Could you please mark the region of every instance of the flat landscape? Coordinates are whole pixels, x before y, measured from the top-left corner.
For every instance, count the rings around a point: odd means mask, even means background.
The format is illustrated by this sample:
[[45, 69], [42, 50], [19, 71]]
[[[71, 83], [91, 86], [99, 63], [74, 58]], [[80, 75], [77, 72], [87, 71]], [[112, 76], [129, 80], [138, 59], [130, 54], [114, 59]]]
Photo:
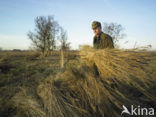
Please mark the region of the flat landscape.
[[[53, 51], [49, 56], [43, 57], [40, 52], [32, 51], [23, 51], [19, 52], [13, 51], [4, 51], [0, 52], [0, 117], [23, 117], [27, 116], [32, 117], [117, 117], [121, 117], [122, 105], [124, 105], [130, 109], [130, 105], [152, 108], [156, 108], [156, 53], [155, 51], [115, 50], [95, 50], [91, 48], [84, 48], [80, 51], [68, 51], [64, 52], [63, 61], [63, 67], [61, 67], [62, 59], [60, 51]], [[148, 109], [147, 115], [150, 113]]]

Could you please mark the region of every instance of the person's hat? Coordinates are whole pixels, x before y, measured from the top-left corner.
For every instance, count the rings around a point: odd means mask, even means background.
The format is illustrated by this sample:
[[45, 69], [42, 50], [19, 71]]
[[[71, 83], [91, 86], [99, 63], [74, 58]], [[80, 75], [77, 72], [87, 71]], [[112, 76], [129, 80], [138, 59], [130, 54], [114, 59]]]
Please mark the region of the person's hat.
[[92, 24], [92, 29], [96, 29], [97, 27], [101, 27], [101, 23], [97, 21], [93, 21]]

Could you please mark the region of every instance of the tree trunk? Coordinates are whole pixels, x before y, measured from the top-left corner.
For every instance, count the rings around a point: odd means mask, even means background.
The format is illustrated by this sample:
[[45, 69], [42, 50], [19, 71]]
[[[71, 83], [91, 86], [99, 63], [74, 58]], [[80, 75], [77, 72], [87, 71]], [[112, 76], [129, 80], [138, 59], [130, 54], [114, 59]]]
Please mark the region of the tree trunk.
[[62, 48], [61, 51], [61, 61], [60, 62], [61, 68], [64, 68], [64, 53]]

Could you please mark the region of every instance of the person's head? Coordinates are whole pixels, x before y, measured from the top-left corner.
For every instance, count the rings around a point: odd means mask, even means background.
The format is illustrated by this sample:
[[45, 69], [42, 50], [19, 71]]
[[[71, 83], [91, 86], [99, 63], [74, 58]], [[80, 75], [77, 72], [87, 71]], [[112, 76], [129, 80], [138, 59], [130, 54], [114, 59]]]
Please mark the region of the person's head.
[[102, 29], [101, 24], [101, 23], [97, 21], [93, 21], [92, 26], [93, 31], [95, 35], [99, 35], [100, 34]]

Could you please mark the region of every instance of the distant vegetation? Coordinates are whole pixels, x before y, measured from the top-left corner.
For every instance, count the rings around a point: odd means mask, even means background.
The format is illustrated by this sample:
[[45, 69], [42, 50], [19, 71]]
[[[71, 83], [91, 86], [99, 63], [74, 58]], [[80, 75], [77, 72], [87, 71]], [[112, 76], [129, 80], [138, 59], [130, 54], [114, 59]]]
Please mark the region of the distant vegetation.
[[113, 40], [116, 45], [116, 41], [117, 42], [121, 39], [123, 39], [126, 35], [124, 32], [124, 28], [121, 24], [113, 23], [108, 23], [104, 22], [103, 25], [103, 32], [110, 35], [113, 39]]
[[[31, 30], [28, 34], [29, 39], [32, 41], [32, 47], [37, 50], [41, 51], [43, 55], [48, 55], [50, 52], [51, 51], [61, 48], [59, 49], [70, 49], [70, 43], [67, 42], [67, 32], [65, 31], [64, 30], [57, 22], [57, 21], [54, 20], [54, 17], [50, 16], [46, 17], [42, 16], [35, 18], [35, 24], [36, 28], [35, 28], [34, 32], [31, 32]], [[60, 41], [60, 45], [59, 46], [56, 44], [57, 40]], [[60, 48], [57, 48], [58, 47]]]

